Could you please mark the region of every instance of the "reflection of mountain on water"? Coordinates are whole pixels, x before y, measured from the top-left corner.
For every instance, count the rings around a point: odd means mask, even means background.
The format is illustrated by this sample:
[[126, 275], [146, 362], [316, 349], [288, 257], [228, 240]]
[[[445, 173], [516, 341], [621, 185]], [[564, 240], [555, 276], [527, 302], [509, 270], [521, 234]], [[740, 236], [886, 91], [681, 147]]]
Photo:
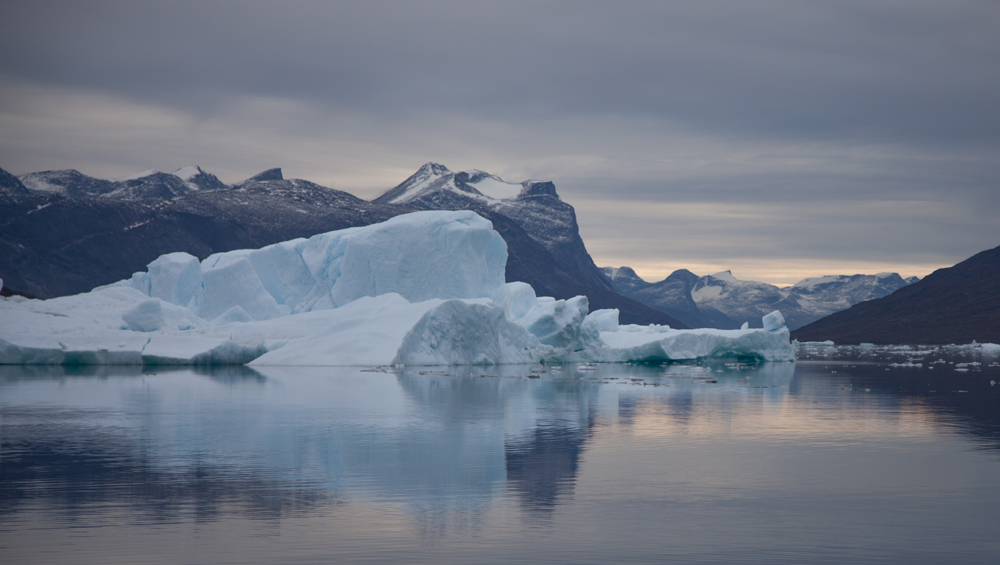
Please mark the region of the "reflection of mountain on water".
[[506, 457], [507, 487], [518, 495], [524, 508], [530, 511], [552, 512], [562, 498], [572, 495], [579, 463], [588, 435], [587, 431], [577, 428], [537, 428], [530, 438], [507, 442], [505, 447]]
[[[930, 346], [922, 347], [900, 346], [829, 346], [809, 343], [800, 345], [797, 353], [800, 376], [810, 376], [811, 388], [800, 392], [804, 395], [830, 395], [818, 385], [837, 376], [839, 386], [853, 392], [838, 394], [839, 400], [848, 404], [869, 404], [873, 402], [885, 411], [896, 412], [918, 405], [939, 424], [973, 437], [984, 450], [1000, 451], [1000, 382], [1000, 352], [984, 348], [965, 346]], [[873, 395], [858, 395], [856, 391], [871, 391]]]
[[[503, 448], [507, 489], [517, 494], [525, 509], [551, 511], [563, 496], [571, 495], [580, 458], [593, 422], [599, 388], [597, 384], [557, 380], [533, 380], [524, 378], [527, 367], [492, 367], [488, 369], [478, 368], [453, 368], [451, 374], [439, 376], [403, 373], [396, 378], [409, 397], [444, 421], [472, 423], [491, 420], [503, 430]], [[483, 450], [483, 445], [467, 446], [463, 450]], [[491, 375], [479, 374], [485, 370]]]

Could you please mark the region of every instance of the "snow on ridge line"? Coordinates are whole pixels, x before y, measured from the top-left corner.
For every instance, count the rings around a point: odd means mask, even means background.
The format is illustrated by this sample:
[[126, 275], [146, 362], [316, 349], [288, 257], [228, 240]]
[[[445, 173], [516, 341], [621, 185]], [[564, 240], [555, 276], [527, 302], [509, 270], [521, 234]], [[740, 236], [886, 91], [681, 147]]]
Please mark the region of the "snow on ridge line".
[[160, 171], [156, 169], [151, 168], [140, 172], [130, 176], [119, 179], [117, 180], [122, 181], [127, 181], [140, 179], [160, 173]]
[[480, 365], [556, 361], [599, 362], [670, 360], [739, 355], [769, 360], [794, 360], [794, 351], [779, 312], [765, 317], [763, 330], [674, 330], [664, 326], [619, 326], [617, 310], [590, 311], [586, 296], [563, 300], [537, 296], [529, 284], [503, 282], [507, 247], [488, 221], [469, 211], [428, 211], [399, 216], [381, 224], [337, 231], [252, 250], [241, 250], [213, 255], [201, 262], [186, 253], [167, 254], [150, 263], [147, 272], [85, 294], [42, 301], [14, 297], [0, 301], [0, 317], [9, 322], [0, 327], [0, 364], [238, 364], [267, 365]]

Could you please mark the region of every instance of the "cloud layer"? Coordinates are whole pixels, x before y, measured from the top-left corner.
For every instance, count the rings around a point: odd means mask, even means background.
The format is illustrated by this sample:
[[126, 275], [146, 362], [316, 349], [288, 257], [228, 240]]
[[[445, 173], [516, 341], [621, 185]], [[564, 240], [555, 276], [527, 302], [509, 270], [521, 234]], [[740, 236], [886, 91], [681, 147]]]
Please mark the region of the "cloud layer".
[[150, 167], [169, 170], [194, 161], [232, 183], [270, 166], [369, 198], [396, 184], [427, 160], [490, 171], [512, 180], [551, 178], [565, 199], [577, 206], [583, 235], [599, 264], [631, 264], [651, 278], [674, 266], [746, 266], [736, 276], [788, 283], [803, 275], [882, 265], [920, 275], [1000, 243], [1000, 104], [1000, 7], [994, 2], [825, 2], [706, 2], [688, 4], [551, 2], [249, 3], [33, 3], [10, 7], [0, 24], [0, 166], [15, 173], [74, 167], [96, 176], [119, 177]]

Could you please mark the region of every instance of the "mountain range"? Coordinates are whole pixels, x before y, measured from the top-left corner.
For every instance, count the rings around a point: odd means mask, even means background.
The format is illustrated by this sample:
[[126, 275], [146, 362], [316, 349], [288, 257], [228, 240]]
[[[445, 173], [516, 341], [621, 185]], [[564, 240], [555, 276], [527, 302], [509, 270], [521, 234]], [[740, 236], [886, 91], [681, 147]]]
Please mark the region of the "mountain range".
[[280, 168], [270, 169], [231, 185], [194, 165], [170, 173], [148, 170], [121, 180], [96, 179], [74, 170], [44, 171], [17, 177], [0, 168], [0, 279], [4, 279], [4, 296], [13, 291], [44, 298], [73, 294], [129, 277], [161, 254], [183, 250], [202, 259], [213, 253], [261, 246], [338, 229], [367, 225], [420, 209], [472, 210], [491, 221], [508, 245], [507, 280], [528, 282], [541, 294], [563, 299], [582, 294], [589, 297], [591, 309], [619, 308], [621, 323], [664, 324], [674, 327], [739, 328], [744, 322], [759, 328], [763, 314], [780, 309], [796, 339], [884, 343], [963, 343], [973, 339], [999, 341], [1000, 248], [986, 251], [949, 269], [942, 269], [919, 281], [892, 273], [872, 275], [837, 275], [806, 279], [784, 289], [761, 282], [737, 280], [729, 270], [702, 277], [682, 268], [660, 282], [647, 283], [628, 267], [598, 269], [580, 237], [574, 208], [558, 196], [555, 185], [547, 181], [509, 182], [480, 170], [454, 172], [442, 165], [428, 162], [403, 182], [371, 201], [300, 179], [285, 179]]
[[746, 321], [750, 327], [761, 327], [761, 317], [776, 309], [781, 311], [789, 328], [793, 330], [858, 303], [886, 296], [918, 279], [914, 277], [906, 279], [895, 273], [881, 273], [874, 275], [835, 275], [804, 279], [792, 286], [783, 288], [761, 282], [737, 280], [729, 270], [700, 277], [685, 269], [675, 271], [663, 281], [650, 283], [642, 279], [630, 267], [606, 268], [602, 270], [620, 293], [674, 317], [691, 327], [705, 327], [736, 330]]
[[801, 341], [831, 341], [847, 344], [868, 342], [878, 344], [966, 344], [974, 341], [1000, 343], [1000, 246], [982, 252], [951, 267], [937, 270], [918, 282], [900, 289], [888, 296], [860, 303], [793, 331], [792, 337]]
[[564, 298], [586, 294], [592, 309], [619, 308], [621, 323], [656, 324], [686, 327], [670, 316], [619, 294], [592, 261], [580, 238], [574, 208], [560, 199], [552, 182], [509, 183], [482, 171], [453, 172], [442, 165], [429, 162], [398, 186], [371, 202], [303, 180], [284, 178], [280, 169], [271, 169], [230, 186], [194, 165], [169, 173], [149, 170], [118, 181], [93, 178], [74, 170], [34, 172], [18, 178], [0, 169], [0, 276], [5, 286], [41, 298], [73, 294], [126, 278], [163, 253], [185, 251], [202, 259], [213, 253], [244, 248], [257, 248], [281, 241], [349, 227], [367, 225], [416, 210], [439, 209], [471, 209], [490, 220], [508, 245], [507, 280], [529, 282], [539, 294]]

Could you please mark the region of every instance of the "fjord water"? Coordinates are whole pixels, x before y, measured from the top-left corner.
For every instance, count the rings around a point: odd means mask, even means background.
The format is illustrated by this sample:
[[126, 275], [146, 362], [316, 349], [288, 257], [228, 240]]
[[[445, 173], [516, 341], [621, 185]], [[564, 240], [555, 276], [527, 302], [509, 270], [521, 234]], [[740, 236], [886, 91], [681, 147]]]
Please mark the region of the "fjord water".
[[802, 346], [797, 363], [738, 363], [415, 369], [277, 368], [152, 369], [97, 367], [0, 367], [0, 560], [4, 563], [319, 563], [337, 562], [706, 563], [981, 563], [995, 561], [1000, 547], [1000, 389], [1000, 357], [972, 348], [866, 348]]

